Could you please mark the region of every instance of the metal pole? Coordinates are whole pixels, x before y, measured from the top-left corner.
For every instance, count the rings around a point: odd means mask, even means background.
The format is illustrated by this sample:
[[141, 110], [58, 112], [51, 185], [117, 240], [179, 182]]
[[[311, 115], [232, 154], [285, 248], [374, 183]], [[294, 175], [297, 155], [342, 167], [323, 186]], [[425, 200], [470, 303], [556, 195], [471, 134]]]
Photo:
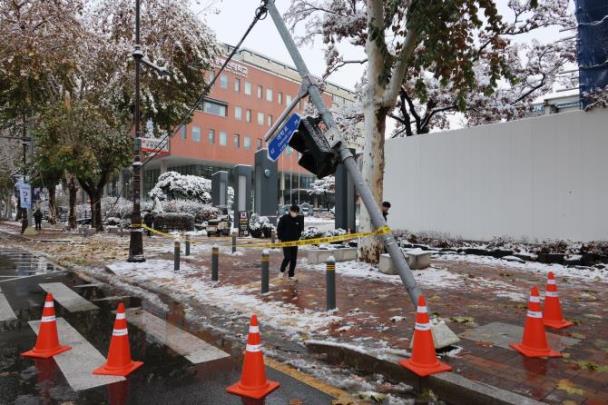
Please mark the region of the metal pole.
[[189, 256], [190, 254], [190, 246], [191, 242], [190, 239], [190, 235], [186, 235], [185, 238], [185, 256]]
[[261, 262], [261, 293], [263, 294], [269, 292], [269, 251], [265, 248], [262, 253]]
[[176, 239], [174, 243], [174, 271], [176, 271], [180, 270], [180, 258], [181, 248], [179, 239]]
[[336, 298], [335, 260], [334, 256], [330, 256], [326, 263], [326, 307], [327, 311], [335, 310], [336, 306]]
[[237, 233], [236, 233], [237, 231], [233, 229], [231, 237], [232, 247], [232, 253], [235, 253], [236, 251]]
[[212, 272], [212, 281], [218, 281], [219, 279], [219, 248], [217, 245], [213, 245], [212, 250], [211, 270]]
[[141, 262], [145, 261], [143, 250], [143, 232], [140, 206], [141, 166], [142, 168], [141, 155], [140, 110], [140, 64], [143, 54], [140, 48], [140, 0], [135, 0], [135, 48], [133, 54], [135, 62], [135, 89], [134, 112], [134, 130], [135, 130], [133, 169], [133, 209], [131, 219], [129, 253], [128, 262]]
[[[341, 160], [352, 179], [361, 199], [368, 211], [374, 228], [378, 228], [387, 225], [369, 187], [365, 182], [357, 166], [353, 155], [345, 146], [341, 146], [339, 151]], [[391, 232], [382, 236], [384, 244], [414, 305], [417, 305], [418, 297], [421, 292], [406, 261], [402, 251], [401, 252]], [[267, 8], [284, 43], [293, 60], [296, 67], [303, 79], [310, 79], [310, 73], [291, 35], [275, 5], [275, 0], [268, 0]], [[339, 130], [330, 111], [326, 108], [320, 92], [317, 86], [313, 84], [308, 88], [309, 98], [321, 115], [324, 122], [329, 129], [335, 131]]]

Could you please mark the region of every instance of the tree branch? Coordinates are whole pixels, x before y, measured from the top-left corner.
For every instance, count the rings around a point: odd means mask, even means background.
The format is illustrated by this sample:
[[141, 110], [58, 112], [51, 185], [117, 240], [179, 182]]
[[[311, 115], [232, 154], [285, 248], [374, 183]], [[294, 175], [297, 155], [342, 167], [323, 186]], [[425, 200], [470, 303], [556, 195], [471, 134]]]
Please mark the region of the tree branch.
[[394, 105], [395, 100], [399, 92], [407, 70], [409, 59], [417, 45], [417, 34], [413, 29], [409, 29], [403, 44], [399, 55], [393, 70], [390, 81], [384, 93], [382, 103], [385, 107], [389, 108]]
[[323, 76], [323, 80], [327, 78], [336, 71], [340, 68], [348, 64], [363, 64], [368, 62], [367, 58], [359, 60], [344, 60], [339, 63], [338, 63], [331, 67], [327, 66], [329, 67], [327, 69]]

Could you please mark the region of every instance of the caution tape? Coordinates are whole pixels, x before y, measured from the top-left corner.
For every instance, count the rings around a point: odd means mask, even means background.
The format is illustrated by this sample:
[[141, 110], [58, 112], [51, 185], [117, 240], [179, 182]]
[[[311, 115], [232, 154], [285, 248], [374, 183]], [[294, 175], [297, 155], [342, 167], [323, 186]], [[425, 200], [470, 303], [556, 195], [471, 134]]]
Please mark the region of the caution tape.
[[[325, 244], [363, 238], [383, 235], [388, 233], [392, 230], [386, 225], [370, 232], [365, 232], [351, 233], [340, 235], [291, 241], [270, 243], [264, 243], [260, 244], [256, 243], [237, 243], [237, 246], [251, 248], [276, 248]], [[168, 234], [149, 227], [143, 224], [138, 225], [132, 225], [132, 227], [143, 228], [151, 232], [170, 239], [175, 239], [175, 235]], [[226, 244], [224, 245], [228, 246], [231, 244]]]
[[244, 244], [243, 247], [254, 248], [272, 248], [289, 247], [311, 245], [316, 245], [337, 242], [374, 236], [378, 236], [386, 234], [390, 232], [390, 228], [385, 225], [372, 232], [362, 232], [326, 237], [299, 240], [273, 243], [257, 244]]

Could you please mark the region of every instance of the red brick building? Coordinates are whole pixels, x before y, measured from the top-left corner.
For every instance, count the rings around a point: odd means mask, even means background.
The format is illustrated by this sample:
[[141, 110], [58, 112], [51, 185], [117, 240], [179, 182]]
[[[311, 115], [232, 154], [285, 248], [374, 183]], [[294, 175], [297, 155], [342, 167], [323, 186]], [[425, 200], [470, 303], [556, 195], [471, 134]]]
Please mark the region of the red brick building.
[[[144, 173], [144, 193], [152, 188], [160, 174], [168, 170], [210, 178], [213, 173], [219, 170], [228, 170], [238, 164], [253, 165], [255, 151], [264, 147], [263, 137], [275, 120], [298, 93], [300, 78], [296, 70], [289, 66], [246, 49], [238, 52], [218, 79], [209, 95], [195, 113], [191, 122], [174, 135], [164, 153], [147, 164]], [[297, 165], [298, 155], [288, 148], [279, 159], [279, 186], [284, 199], [280, 203], [298, 202], [298, 193], [291, 190], [308, 188], [315, 177]], [[329, 83], [325, 88], [324, 99], [329, 107], [338, 103], [348, 103], [354, 101], [353, 92]], [[296, 111], [303, 112], [305, 101], [301, 101]], [[220, 58], [216, 63], [216, 72], [223, 62]]]

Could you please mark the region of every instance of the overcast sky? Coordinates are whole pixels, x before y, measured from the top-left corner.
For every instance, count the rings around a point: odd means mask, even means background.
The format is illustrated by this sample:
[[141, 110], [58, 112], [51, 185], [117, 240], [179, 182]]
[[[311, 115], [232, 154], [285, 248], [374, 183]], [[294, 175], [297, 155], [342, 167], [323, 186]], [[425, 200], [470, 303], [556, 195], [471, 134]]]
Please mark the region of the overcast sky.
[[[260, 2], [256, 0], [200, 0], [194, 7], [196, 11], [206, 15], [207, 24], [215, 31], [218, 40], [233, 45], [237, 43], [246, 28], [253, 19], [254, 13]], [[245, 42], [244, 47], [278, 60], [287, 64], [294, 65], [282, 42], [269, 15], [265, 20], [258, 22]], [[321, 45], [318, 40], [314, 47], [306, 45], [299, 48], [312, 73], [319, 76], [325, 71], [324, 55]], [[329, 80], [352, 90], [362, 74], [363, 68], [359, 65], [347, 65], [331, 76]], [[572, 32], [561, 34], [555, 29], [549, 29], [542, 32], [536, 32], [533, 37], [545, 42], [555, 40], [558, 36], [572, 35]], [[350, 46], [342, 48], [346, 58], [355, 59], [364, 58], [363, 48], [356, 48]], [[282, 14], [288, 7], [292, 0], [276, 0], [277, 6]], [[500, 12], [505, 13], [508, 0], [497, 0]], [[532, 37], [529, 36], [523, 40], [528, 40]]]

